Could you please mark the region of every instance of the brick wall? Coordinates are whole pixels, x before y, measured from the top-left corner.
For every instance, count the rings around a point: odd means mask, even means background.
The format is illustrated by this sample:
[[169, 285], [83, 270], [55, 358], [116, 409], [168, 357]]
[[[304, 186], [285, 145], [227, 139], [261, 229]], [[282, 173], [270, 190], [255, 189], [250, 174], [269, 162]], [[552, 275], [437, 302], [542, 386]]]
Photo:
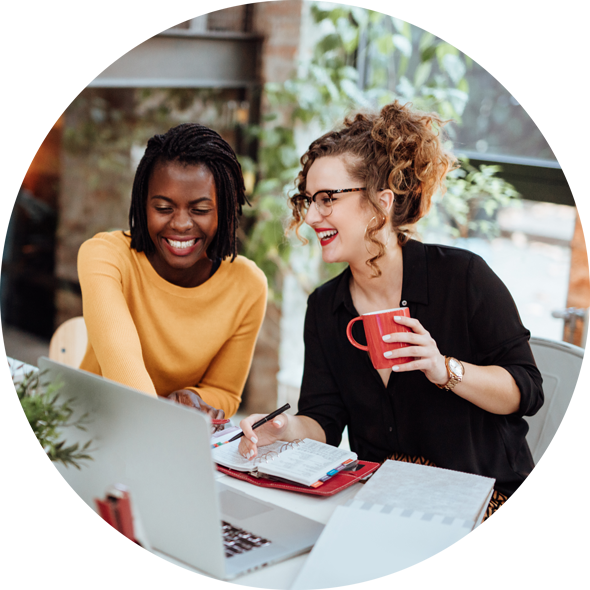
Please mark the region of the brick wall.
[[296, 68], [300, 49], [300, 38], [302, 31], [302, 17], [305, 3], [301, 0], [285, 0], [276, 2], [262, 2], [254, 5], [253, 20], [253, 31], [265, 36], [262, 55], [262, 77], [265, 82], [284, 82], [291, 76]]

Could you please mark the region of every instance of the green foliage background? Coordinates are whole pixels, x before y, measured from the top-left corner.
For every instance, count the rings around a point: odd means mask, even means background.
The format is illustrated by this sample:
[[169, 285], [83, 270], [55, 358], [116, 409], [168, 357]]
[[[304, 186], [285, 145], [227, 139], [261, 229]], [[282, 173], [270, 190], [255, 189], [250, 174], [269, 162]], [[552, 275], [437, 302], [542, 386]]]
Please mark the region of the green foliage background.
[[[269, 114], [259, 126], [251, 126], [247, 132], [259, 142], [258, 160], [242, 158], [243, 167], [256, 175], [257, 180], [252, 199], [254, 207], [247, 214], [253, 218], [249, 234], [245, 238], [245, 254], [256, 261], [269, 278], [272, 295], [279, 297], [281, 280], [285, 272], [295, 272], [291, 264], [291, 252], [298, 242], [283, 237], [283, 229], [290, 215], [286, 200], [294, 191], [294, 181], [299, 170], [299, 157], [306, 147], [298, 145], [298, 137], [304, 129], [314, 129], [316, 137], [338, 124], [346, 114], [361, 109], [375, 110], [397, 99], [403, 104], [410, 102], [418, 109], [437, 112], [445, 119], [459, 123], [469, 96], [469, 87], [465, 75], [472, 62], [454, 47], [430, 34], [395, 18], [376, 12], [356, 7], [318, 3], [312, 6], [312, 15], [318, 34], [311, 60], [300, 65], [298, 73], [283, 84], [265, 84], [264, 96]], [[499, 232], [493, 212], [519, 197], [514, 188], [499, 177], [500, 167], [487, 165], [475, 170], [464, 158], [462, 168], [449, 174], [446, 196], [437, 195], [430, 215], [419, 223], [418, 232], [438, 229], [453, 237], [465, 237], [474, 234], [491, 238]], [[341, 265], [320, 265], [315, 282], [301, 276], [304, 287], [309, 290], [341, 270]], [[307, 248], [307, 258], [322, 257], [314, 237]], [[455, 134], [452, 124], [447, 126], [450, 147]]]
[[[130, 153], [142, 152], [148, 138], [186, 120], [196, 120], [240, 141], [243, 154], [240, 159], [246, 177], [254, 180], [250, 200], [254, 207], [246, 208], [239, 236], [244, 254], [255, 261], [268, 277], [271, 299], [280, 300], [283, 277], [288, 273], [294, 274], [307, 292], [342, 270], [342, 264], [324, 265], [315, 235], [304, 225], [300, 231], [311, 240], [304, 248], [296, 238], [283, 235], [289, 219], [288, 196], [294, 192], [300, 157], [311, 140], [337, 125], [349, 114], [361, 109], [376, 110], [395, 99], [423, 110], [435, 111], [451, 122], [445, 127], [451, 147], [456, 135], [455, 123], [459, 125], [470, 95], [466, 73], [473, 65], [469, 58], [452, 46], [429, 33], [390, 16], [357, 7], [318, 2], [311, 5], [313, 48], [309, 59], [299, 64], [292, 77], [282, 84], [268, 83], [263, 88], [263, 119], [257, 125], [246, 125], [228, 105], [239, 105], [239, 95], [217, 89], [86, 89], [68, 110], [64, 132], [65, 162], [71, 180], [65, 192], [83, 196], [84, 207], [66, 209], [59, 229], [61, 241], [74, 253], [83, 241], [98, 232], [118, 227], [126, 228], [130, 189], [135, 169]], [[435, 232], [451, 238], [477, 236], [491, 237], [499, 233], [494, 214], [498, 208], [517, 200], [516, 190], [501, 179], [501, 169], [495, 165], [474, 169], [463, 159], [462, 168], [449, 174], [446, 195], [436, 195], [431, 212], [416, 228], [419, 235]], [[89, 220], [83, 228], [78, 227], [81, 216]], [[256, 146], [256, 150], [242, 149], [247, 146]], [[70, 209], [72, 218], [64, 219]]]

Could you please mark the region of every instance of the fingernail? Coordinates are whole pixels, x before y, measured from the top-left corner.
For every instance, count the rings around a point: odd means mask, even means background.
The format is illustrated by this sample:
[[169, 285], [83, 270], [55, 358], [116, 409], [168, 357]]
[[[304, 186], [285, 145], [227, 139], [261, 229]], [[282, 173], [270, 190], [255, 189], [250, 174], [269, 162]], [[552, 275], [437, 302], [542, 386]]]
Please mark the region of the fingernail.
[[282, 421], [278, 419], [276, 419], [273, 421], [274, 423], [277, 427], [281, 427], [282, 425]]
[[392, 369], [392, 371], [397, 371], [399, 370], [399, 366], [393, 366]]
[[251, 450], [248, 454], [248, 459], [249, 459], [254, 456], [255, 451], [253, 450]]
[[258, 440], [256, 436], [254, 434], [250, 439], [253, 444], [257, 444]]
[[391, 351], [388, 351], [384, 352], [384, 357], [389, 358], [391, 358], [393, 354], [393, 352]]
[[381, 339], [386, 342], [390, 341], [391, 338], [390, 335], [386, 335]]
[[394, 320], [397, 321], [399, 321], [401, 318], [401, 316], [394, 316]]

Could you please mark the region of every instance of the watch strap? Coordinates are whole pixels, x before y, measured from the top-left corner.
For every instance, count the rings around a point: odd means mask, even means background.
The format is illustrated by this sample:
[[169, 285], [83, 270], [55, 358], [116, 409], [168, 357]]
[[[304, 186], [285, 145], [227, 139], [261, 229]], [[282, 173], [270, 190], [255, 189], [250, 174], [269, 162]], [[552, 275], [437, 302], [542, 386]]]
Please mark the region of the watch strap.
[[[445, 364], [449, 378], [446, 384], [435, 384], [441, 389], [451, 391], [457, 384], [461, 382], [465, 371], [463, 363], [457, 359], [449, 356], [445, 356]], [[457, 375], [450, 369], [449, 364], [450, 359], [453, 359], [460, 364], [463, 370], [463, 375]]]

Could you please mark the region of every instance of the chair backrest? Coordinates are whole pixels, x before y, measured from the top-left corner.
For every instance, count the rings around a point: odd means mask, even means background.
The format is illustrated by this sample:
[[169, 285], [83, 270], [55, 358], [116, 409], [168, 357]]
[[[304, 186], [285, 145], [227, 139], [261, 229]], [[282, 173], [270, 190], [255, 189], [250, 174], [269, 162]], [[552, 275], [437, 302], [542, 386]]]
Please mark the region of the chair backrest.
[[58, 327], [51, 339], [49, 347], [49, 358], [75, 368], [79, 367], [86, 351], [88, 340], [87, 332], [83, 317], [80, 316], [69, 319]]
[[541, 458], [550, 443], [564, 416], [570, 401], [577, 382], [583, 359], [584, 349], [570, 344], [536, 337], [532, 337], [530, 341], [531, 348], [539, 370], [542, 374], [545, 403], [536, 415], [525, 418], [529, 424], [527, 439], [535, 464]]

